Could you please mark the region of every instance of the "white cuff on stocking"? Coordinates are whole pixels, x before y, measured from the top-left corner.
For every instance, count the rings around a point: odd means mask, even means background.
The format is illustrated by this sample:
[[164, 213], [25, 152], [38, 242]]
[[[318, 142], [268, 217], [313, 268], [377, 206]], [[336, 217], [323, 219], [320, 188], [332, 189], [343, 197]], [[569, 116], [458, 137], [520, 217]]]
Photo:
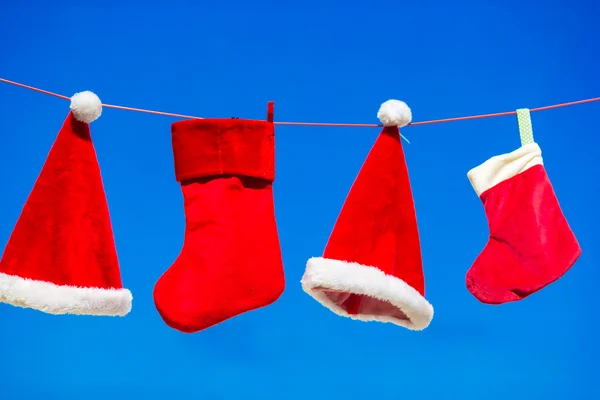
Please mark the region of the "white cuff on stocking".
[[536, 165], [543, 165], [543, 160], [541, 154], [541, 150], [538, 144], [534, 142], [521, 147], [513, 152], [492, 157], [480, 165], [470, 170], [467, 174], [469, 180], [478, 196], [494, 186], [519, 174]]

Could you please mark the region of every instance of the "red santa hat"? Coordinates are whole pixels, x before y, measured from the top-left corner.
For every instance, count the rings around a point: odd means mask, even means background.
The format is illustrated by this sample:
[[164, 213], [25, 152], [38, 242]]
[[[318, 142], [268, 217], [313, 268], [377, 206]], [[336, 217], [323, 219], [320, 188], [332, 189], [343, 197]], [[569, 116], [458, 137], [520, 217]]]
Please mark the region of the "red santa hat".
[[302, 281], [303, 289], [316, 300], [336, 314], [358, 320], [388, 322], [414, 330], [422, 330], [428, 326], [433, 316], [433, 308], [424, 296], [424, 280], [416, 216], [410, 183], [398, 127], [407, 126], [412, 118], [411, 110], [405, 103], [397, 100], [390, 100], [381, 105], [378, 116], [384, 127], [367, 157], [347, 197], [322, 257], [311, 258], [308, 262]]
[[56, 138], [38, 178], [10, 237], [0, 262], [0, 302], [53, 314], [66, 314], [123, 316], [131, 310], [132, 296], [129, 290], [123, 289], [110, 219], [99, 166], [91, 139], [89, 124], [100, 116], [102, 108], [101, 100], [89, 91], [76, 94], [71, 99], [71, 110]]

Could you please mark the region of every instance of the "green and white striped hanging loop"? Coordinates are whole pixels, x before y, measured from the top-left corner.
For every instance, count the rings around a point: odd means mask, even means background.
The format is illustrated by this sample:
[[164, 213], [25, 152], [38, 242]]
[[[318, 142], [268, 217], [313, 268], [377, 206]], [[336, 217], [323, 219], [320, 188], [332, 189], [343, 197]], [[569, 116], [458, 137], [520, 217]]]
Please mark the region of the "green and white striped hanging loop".
[[517, 116], [520, 135], [521, 142], [522, 146], [529, 144], [534, 142], [532, 125], [529, 108], [517, 109]]

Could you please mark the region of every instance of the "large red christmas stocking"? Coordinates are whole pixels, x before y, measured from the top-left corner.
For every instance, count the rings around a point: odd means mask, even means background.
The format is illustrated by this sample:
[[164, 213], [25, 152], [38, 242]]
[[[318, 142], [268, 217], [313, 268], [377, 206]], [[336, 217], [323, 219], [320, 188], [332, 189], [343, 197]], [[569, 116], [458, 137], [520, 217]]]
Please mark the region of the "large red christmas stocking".
[[540, 149], [537, 143], [529, 143], [510, 153], [493, 157], [467, 173], [470, 182], [483, 203], [488, 220], [490, 235], [487, 245], [477, 258], [466, 276], [467, 288], [482, 303], [497, 304], [520, 300], [534, 293], [560, 278], [575, 262], [581, 254], [581, 249], [562, 212], [555, 193], [544, 168]]
[[281, 254], [274, 212], [272, 185], [274, 181], [274, 125], [270, 122], [233, 119], [204, 119], [179, 122], [172, 124], [172, 138], [176, 178], [181, 183], [186, 217], [186, 225], [184, 243], [179, 257], [157, 282], [154, 293], [156, 307], [167, 325], [182, 332], [191, 333], [199, 331], [245, 312], [271, 304], [279, 298], [285, 286]]

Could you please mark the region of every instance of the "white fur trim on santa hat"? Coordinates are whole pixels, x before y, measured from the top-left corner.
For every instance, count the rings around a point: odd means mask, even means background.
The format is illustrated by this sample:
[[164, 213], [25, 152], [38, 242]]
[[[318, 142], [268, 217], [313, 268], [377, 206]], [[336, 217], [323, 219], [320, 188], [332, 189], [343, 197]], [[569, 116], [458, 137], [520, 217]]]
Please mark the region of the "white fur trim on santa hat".
[[51, 314], [70, 314], [104, 316], [124, 316], [130, 312], [132, 305], [132, 295], [128, 289], [115, 289], [89, 288], [70, 286], [61, 286], [47, 282], [27, 279], [16, 276], [0, 273], [0, 303], [5, 303], [20, 307], [34, 309]]
[[[419, 292], [402, 280], [394, 276], [386, 274], [378, 268], [338, 260], [316, 257], [308, 260], [305, 272], [301, 282], [304, 291], [323, 305], [338, 315], [348, 317], [355, 320], [368, 321], [388, 322], [414, 330], [423, 330], [429, 325], [433, 317], [433, 307]], [[329, 298], [323, 291], [319, 290], [324, 288], [337, 291], [369, 296], [376, 299], [387, 302], [401, 310], [410, 320], [405, 320], [389, 316], [362, 314], [352, 315]]]
[[480, 165], [470, 170], [467, 174], [467, 176], [478, 196], [484, 192], [504, 181], [509, 179], [523, 172], [536, 165], [543, 165], [543, 160], [541, 154], [541, 150], [538, 144], [534, 142], [521, 147], [510, 153], [495, 156], [489, 159]]
[[394, 126], [403, 127], [409, 124], [412, 120], [412, 114], [411, 110], [405, 102], [391, 99], [385, 102], [381, 105], [377, 115], [378, 118], [384, 126]]
[[102, 112], [102, 104], [98, 96], [92, 92], [88, 91], [83, 91], [72, 96], [70, 107], [75, 118], [79, 121], [89, 124], [99, 118]]

